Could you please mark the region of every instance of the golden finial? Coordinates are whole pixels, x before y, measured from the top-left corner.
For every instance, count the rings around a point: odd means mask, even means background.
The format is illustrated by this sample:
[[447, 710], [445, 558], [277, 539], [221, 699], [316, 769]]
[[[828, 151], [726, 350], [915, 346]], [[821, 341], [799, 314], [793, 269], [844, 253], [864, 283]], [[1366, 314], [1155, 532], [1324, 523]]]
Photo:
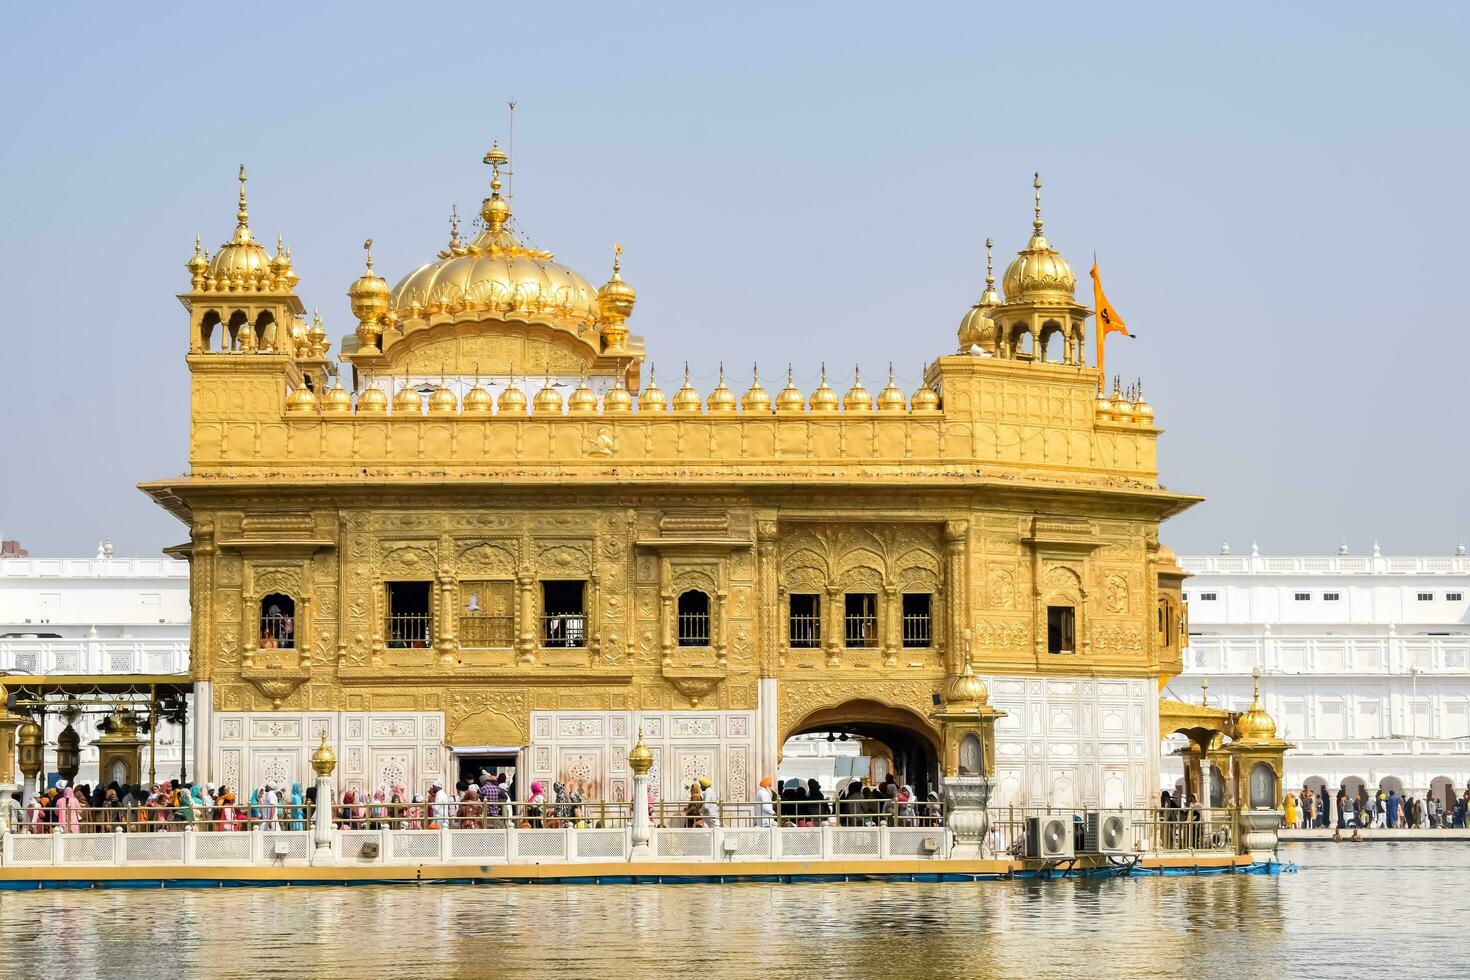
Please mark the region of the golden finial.
[[614, 248], [613, 276], [615, 279], [619, 277], [620, 269], [620, 259], [622, 248], [621, 243], [615, 243]]
[[1208, 677], [1201, 677], [1201, 688], [1202, 706], [1208, 706], [1208, 695], [1209, 681]]
[[240, 184], [239, 197], [239, 203], [237, 213], [237, 221], [240, 226], [245, 226], [248, 222], [248, 214], [246, 194], [246, 187], [247, 175], [245, 166], [241, 164], [239, 168], [238, 179]]
[[993, 289], [995, 282], [993, 274], [993, 239], [987, 236], [986, 243], [986, 280], [987, 290]]
[[195, 251], [195, 256], [202, 257], [202, 237], [200, 234], [196, 234]]
[[1042, 184], [1038, 172], [1034, 172], [1034, 179], [1033, 183], [1034, 193], [1034, 217], [1033, 226], [1036, 234], [1040, 235], [1042, 231], [1043, 225], [1041, 214], [1041, 190]]
[[1252, 671], [1253, 683], [1253, 706], [1259, 702], [1260, 685], [1259, 682], [1262, 672], [1260, 666], [1255, 666]]
[[449, 243], [450, 249], [456, 249], [461, 247], [459, 235], [459, 221], [457, 211], [457, 204], [452, 204], [450, 226], [451, 224], [451, 238]]
[[370, 273], [373, 268], [373, 262], [372, 251], [373, 239], [369, 238], [364, 241], [363, 247], [366, 254], [366, 268]]

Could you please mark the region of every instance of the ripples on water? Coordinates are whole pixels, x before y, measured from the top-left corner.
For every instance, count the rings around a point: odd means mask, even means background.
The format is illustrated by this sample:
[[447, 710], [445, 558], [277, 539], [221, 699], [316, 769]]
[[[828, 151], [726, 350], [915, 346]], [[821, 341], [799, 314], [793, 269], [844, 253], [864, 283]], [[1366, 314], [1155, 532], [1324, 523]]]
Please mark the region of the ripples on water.
[[300, 976], [427, 977], [741, 976], [755, 979], [795, 977], [1164, 976], [1174, 977], [1371, 976], [1391, 964], [1395, 977], [1465, 976], [1470, 902], [1470, 849], [1460, 842], [1435, 844], [1290, 845], [1282, 857], [1301, 866], [1297, 875], [1010, 883], [607, 886], [420, 886], [0, 892], [0, 977], [122, 976], [240, 978]]

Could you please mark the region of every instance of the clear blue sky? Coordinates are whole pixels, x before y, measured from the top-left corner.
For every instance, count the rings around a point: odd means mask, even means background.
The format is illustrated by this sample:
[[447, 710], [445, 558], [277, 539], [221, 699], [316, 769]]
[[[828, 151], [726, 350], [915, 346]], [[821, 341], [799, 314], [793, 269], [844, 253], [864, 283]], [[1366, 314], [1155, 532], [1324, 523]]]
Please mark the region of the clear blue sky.
[[122, 553], [153, 554], [186, 532], [133, 487], [185, 469], [186, 317], [177, 300], [196, 231], [217, 245], [232, 229], [237, 164], [249, 165], [252, 223], [259, 236], [287, 235], [307, 306], [320, 306], [334, 341], [352, 327], [343, 291], [360, 270], [362, 238], [374, 236], [379, 267], [391, 281], [442, 247], [451, 202], [471, 212], [484, 192], [483, 152], [505, 129], [505, 100], [516, 98], [516, 219], [536, 242], [599, 282], [617, 240], [640, 301], [632, 324], [666, 372], [686, 360], [707, 380], [722, 358], [741, 382], [753, 360], [774, 378], [790, 360], [810, 380], [823, 360], [844, 376], [856, 360], [876, 379], [891, 359], [912, 380], [922, 361], [952, 348], [957, 321], [982, 288], [984, 236], [993, 234], [1002, 266], [1028, 234], [1031, 171], [1043, 172], [1047, 231], [1082, 278], [1096, 249], [1112, 299], [1139, 337], [1111, 341], [1109, 368], [1142, 379], [1166, 432], [1160, 447], [1164, 481], [1210, 499], [1165, 528], [1164, 539], [1185, 552], [1259, 541], [1264, 552], [1331, 551], [1344, 535], [1355, 550], [1447, 552], [1467, 534], [1465, 437], [1467, 159], [1470, 23], [1464, 4], [1164, 4], [1105, 14], [1100, 4], [816, 5], [257, 4], [231, 7], [39, 4], [11, 7], [0, 43], [3, 342], [6, 416], [0, 440], [0, 529], [40, 554], [89, 552], [107, 534]]

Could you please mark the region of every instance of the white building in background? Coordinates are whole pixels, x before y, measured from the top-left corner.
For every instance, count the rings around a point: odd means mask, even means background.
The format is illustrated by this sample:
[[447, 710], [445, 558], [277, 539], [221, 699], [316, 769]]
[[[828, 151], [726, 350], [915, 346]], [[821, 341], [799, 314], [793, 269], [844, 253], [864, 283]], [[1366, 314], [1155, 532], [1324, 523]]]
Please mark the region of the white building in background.
[[[187, 562], [166, 559], [114, 558], [110, 545], [102, 545], [93, 559], [0, 558], [0, 675], [188, 675], [190, 623]], [[179, 728], [165, 724], [157, 731], [157, 772], [160, 779], [178, 775], [183, 742]], [[88, 715], [76, 724], [82, 748], [78, 783], [95, 783], [97, 776], [96, 725], [102, 716]], [[55, 773], [55, 740], [66, 722], [48, 715], [46, 727], [46, 773]], [[144, 746], [144, 772], [149, 764]]]
[[[1243, 711], [1251, 703], [1252, 668], [1261, 667], [1263, 704], [1278, 724], [1278, 733], [1297, 747], [1286, 755], [1286, 788], [1381, 786], [1414, 793], [1462, 793], [1470, 780], [1470, 561], [1462, 546], [1451, 556], [1385, 557], [1375, 545], [1371, 556], [1351, 556], [1344, 545], [1335, 556], [1263, 557], [1253, 545], [1249, 556], [1233, 556], [1225, 545], [1218, 556], [1179, 558], [1179, 564], [1193, 575], [1183, 584], [1189, 619], [1189, 644], [1184, 653], [1184, 674], [1170, 682], [1168, 696], [1198, 703], [1204, 678], [1208, 679], [1209, 704]], [[1178, 759], [1164, 758], [1162, 785], [1171, 789], [1180, 775]]]

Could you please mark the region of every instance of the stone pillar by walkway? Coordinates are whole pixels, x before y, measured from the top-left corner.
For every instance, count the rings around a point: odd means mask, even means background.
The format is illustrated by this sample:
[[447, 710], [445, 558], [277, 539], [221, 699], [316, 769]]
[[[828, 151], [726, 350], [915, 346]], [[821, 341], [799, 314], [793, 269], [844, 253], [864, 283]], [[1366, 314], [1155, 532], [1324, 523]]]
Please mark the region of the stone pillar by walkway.
[[311, 864], [322, 865], [335, 863], [332, 848], [332, 829], [333, 795], [330, 777], [336, 766], [335, 753], [328, 747], [325, 729], [322, 734], [320, 746], [311, 756], [311, 764], [317, 775], [315, 798], [316, 806], [314, 817], [314, 849]]
[[648, 806], [648, 775], [653, 762], [653, 753], [643, 741], [643, 733], [640, 725], [637, 744], [628, 752], [627, 762], [633, 773], [630, 822], [631, 832], [631, 849], [630, 860], [637, 861], [650, 860], [652, 856], [651, 841], [651, 823]]

